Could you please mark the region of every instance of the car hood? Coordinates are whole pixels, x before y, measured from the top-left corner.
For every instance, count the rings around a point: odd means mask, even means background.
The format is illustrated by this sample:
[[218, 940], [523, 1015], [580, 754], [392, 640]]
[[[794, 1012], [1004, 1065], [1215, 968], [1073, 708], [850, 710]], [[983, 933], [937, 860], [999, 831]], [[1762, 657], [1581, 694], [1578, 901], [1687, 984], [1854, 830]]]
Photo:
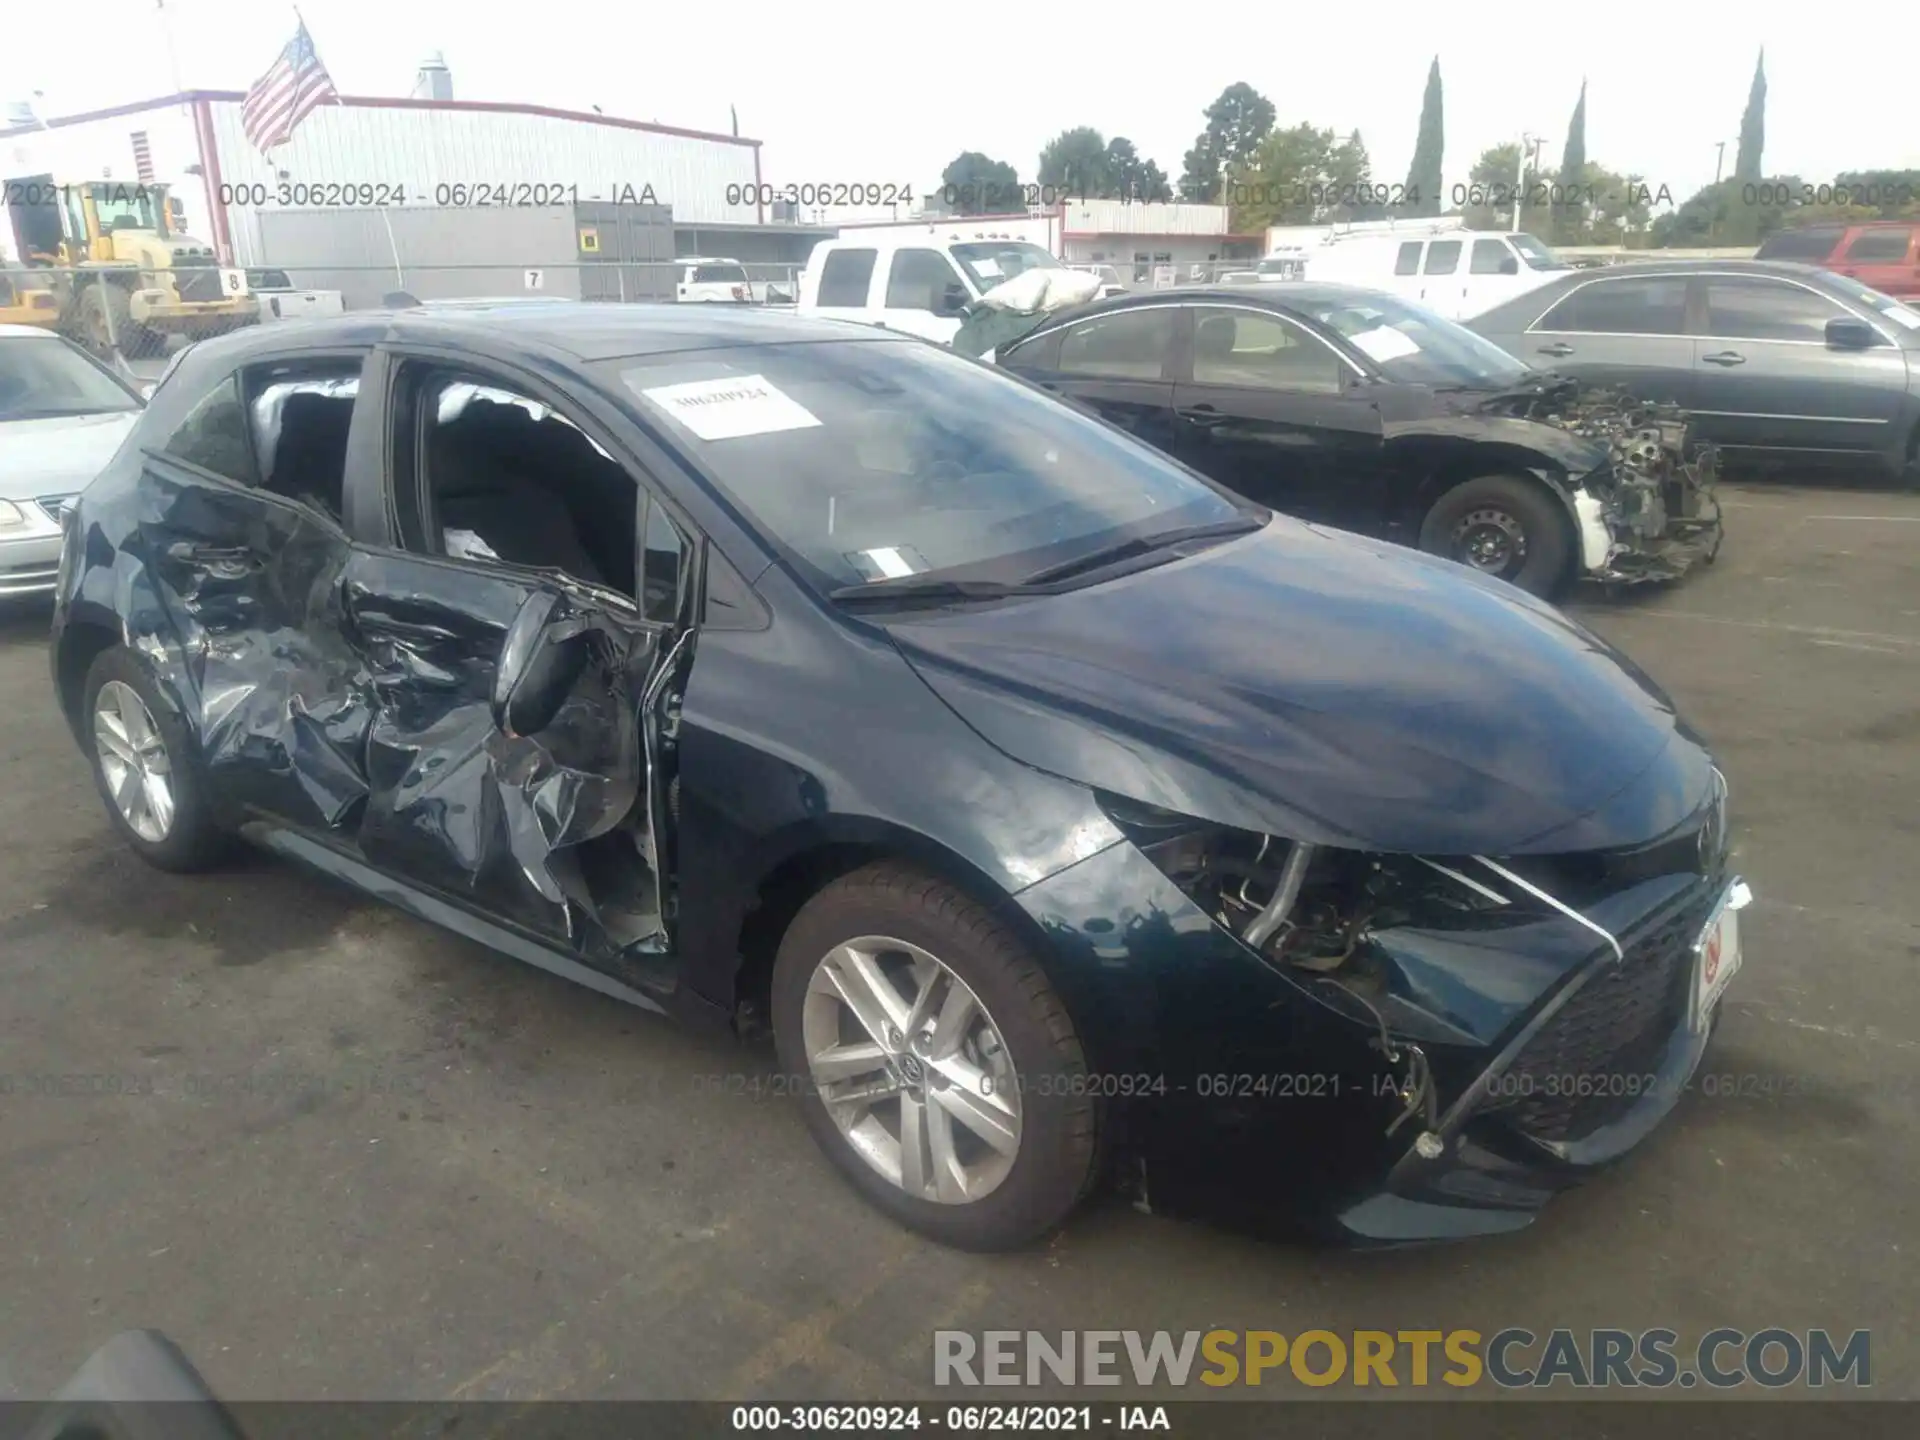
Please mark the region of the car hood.
[[1434, 854], [1550, 853], [1640, 844], [1672, 831], [1706, 799], [1713, 763], [1662, 691], [1623, 656], [1545, 603], [1447, 561], [1276, 516], [1261, 532], [1148, 570], [1061, 595], [893, 620], [886, 629], [928, 685], [989, 742], [1028, 765], [1134, 800], [1235, 827], [1363, 849]]
[[1383, 407], [1383, 433], [1388, 440], [1412, 434], [1445, 436], [1482, 443], [1502, 444], [1529, 450], [1576, 478], [1592, 472], [1607, 460], [1606, 448], [1593, 440], [1518, 413], [1528, 402], [1571, 397], [1578, 389], [1556, 376], [1542, 376], [1540, 383], [1508, 388], [1421, 389], [1398, 405]]
[[32, 499], [40, 496], [78, 493], [105, 467], [139, 417], [138, 411], [0, 421], [0, 499]]

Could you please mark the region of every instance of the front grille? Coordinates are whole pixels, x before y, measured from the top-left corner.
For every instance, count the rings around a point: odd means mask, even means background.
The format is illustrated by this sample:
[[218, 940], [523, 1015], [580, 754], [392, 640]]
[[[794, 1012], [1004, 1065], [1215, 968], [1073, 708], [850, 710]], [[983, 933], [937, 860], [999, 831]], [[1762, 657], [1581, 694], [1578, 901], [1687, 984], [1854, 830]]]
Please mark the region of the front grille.
[[1693, 945], [1712, 910], [1716, 892], [1709, 885], [1694, 889], [1648, 929], [1624, 943], [1624, 963], [1603, 965], [1526, 1045], [1494, 1087], [1494, 1109], [1527, 1134], [1549, 1142], [1577, 1141], [1620, 1117], [1649, 1095], [1650, 1079], [1674, 1030], [1685, 1021]]
[[211, 263], [176, 260], [174, 270], [176, 290], [181, 301], [217, 301], [223, 298], [218, 270]]

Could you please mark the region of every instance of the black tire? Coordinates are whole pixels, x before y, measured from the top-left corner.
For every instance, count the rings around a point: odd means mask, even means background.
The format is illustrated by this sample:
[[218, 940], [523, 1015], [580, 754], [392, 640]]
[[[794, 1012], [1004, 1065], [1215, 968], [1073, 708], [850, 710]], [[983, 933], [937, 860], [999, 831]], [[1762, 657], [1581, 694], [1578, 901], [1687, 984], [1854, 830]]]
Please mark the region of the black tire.
[[[1550, 598], [1569, 581], [1574, 536], [1564, 505], [1539, 483], [1508, 475], [1487, 475], [1465, 481], [1442, 494], [1425, 517], [1419, 535], [1420, 549], [1500, 577], [1534, 594]], [[1488, 563], [1480, 563], [1469, 554], [1469, 546], [1479, 537], [1499, 537]]]
[[[187, 874], [212, 867], [230, 851], [233, 837], [217, 825], [212, 817], [196, 747], [183, 717], [153, 681], [143, 661], [127, 647], [117, 645], [100, 654], [89, 669], [83, 690], [82, 733], [88, 748], [89, 763], [111, 823], [136, 854], [156, 868]], [[147, 839], [133, 829], [113, 798], [94, 737], [95, 714], [101, 690], [115, 680], [126, 685], [140, 698], [166, 751], [174, 808], [171, 825], [160, 840]]]
[[[783, 1075], [791, 1076], [813, 1137], [851, 1183], [875, 1206], [921, 1234], [957, 1248], [981, 1251], [1007, 1250], [1033, 1242], [1062, 1223], [1093, 1187], [1097, 1178], [1101, 1114], [1098, 1099], [1087, 1093], [1085, 1053], [1069, 1014], [1026, 943], [981, 903], [942, 879], [897, 862], [878, 862], [825, 886], [803, 907], [784, 935], [775, 963], [772, 988], [773, 1029]], [[802, 1006], [814, 969], [836, 946], [856, 936], [883, 934], [930, 951], [972, 989], [996, 1024], [1019, 1076], [1022, 1108], [1020, 1145], [1011, 1169], [995, 1189], [971, 1203], [946, 1204], [908, 1194], [869, 1166], [842, 1135], [812, 1083], [802, 1031]]]

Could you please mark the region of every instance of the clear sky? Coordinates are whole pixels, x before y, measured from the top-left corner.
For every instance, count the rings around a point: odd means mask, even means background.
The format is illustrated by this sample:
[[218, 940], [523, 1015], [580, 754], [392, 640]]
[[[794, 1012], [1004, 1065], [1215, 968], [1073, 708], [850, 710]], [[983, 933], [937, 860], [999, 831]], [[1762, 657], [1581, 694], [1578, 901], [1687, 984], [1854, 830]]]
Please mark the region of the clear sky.
[[[1428, 61], [1439, 54], [1446, 94], [1446, 180], [1459, 181], [1481, 149], [1530, 131], [1546, 137], [1545, 162], [1555, 164], [1582, 78], [1588, 80], [1587, 157], [1671, 188], [1678, 200], [1713, 178], [1716, 142], [1735, 138], [1759, 47], [1767, 46], [1767, 170], [1818, 182], [1845, 168], [1920, 167], [1920, 126], [1911, 58], [1920, 53], [1920, 11], [1912, 0], [1860, 0], [1819, 18], [1795, 7], [1615, 0], [1599, 6], [1446, 6], [1406, 3], [1012, 6], [941, 6], [867, 0], [544, 6], [500, 0], [305, 0], [301, 6], [320, 54], [345, 94], [404, 95], [427, 51], [444, 52], [458, 98], [534, 102], [726, 132], [735, 105], [741, 133], [763, 140], [764, 178], [775, 183], [874, 181], [933, 189], [943, 166], [962, 149], [981, 149], [1032, 179], [1040, 146], [1064, 127], [1085, 124], [1126, 137], [1176, 179], [1205, 107], [1227, 83], [1245, 79], [1275, 102], [1280, 121], [1362, 131], [1379, 180], [1405, 179]], [[162, 20], [166, 18], [183, 87], [245, 89], [293, 33], [293, 7], [267, 0], [88, 0], [84, 27], [55, 24], [63, 43], [0, 47], [0, 101], [34, 98], [42, 116], [100, 107], [171, 91]]]

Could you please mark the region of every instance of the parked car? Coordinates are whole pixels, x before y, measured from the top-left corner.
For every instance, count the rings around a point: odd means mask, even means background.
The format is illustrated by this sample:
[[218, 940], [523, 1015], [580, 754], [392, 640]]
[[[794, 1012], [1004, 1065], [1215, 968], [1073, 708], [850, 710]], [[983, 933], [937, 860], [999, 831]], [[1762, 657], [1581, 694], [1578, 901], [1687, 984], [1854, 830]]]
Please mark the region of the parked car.
[[296, 288], [285, 270], [265, 268], [247, 270], [248, 289], [259, 301], [259, 317], [262, 323], [336, 315], [344, 312], [343, 293], [338, 290], [317, 290]]
[[676, 300], [682, 303], [746, 303], [754, 299], [750, 281], [743, 265], [737, 260], [726, 258], [684, 257], [676, 261]]
[[201, 868], [240, 833], [483, 943], [640, 1007], [773, 1034], [787, 1089], [825, 1152], [863, 1195], [907, 1225], [961, 1246], [1011, 1246], [1048, 1229], [1107, 1174], [1127, 1176], [1156, 1206], [1306, 1225], [1368, 1242], [1479, 1234], [1524, 1226], [1552, 1191], [1630, 1150], [1678, 1100], [1740, 956], [1723, 787], [1706, 746], [1632, 663], [1550, 607], [1456, 565], [1273, 515], [992, 366], [896, 335], [756, 311], [636, 305], [397, 312], [242, 331], [189, 348], [69, 525], [50, 653], [56, 693], [122, 841], [161, 869]]
[[63, 512], [121, 446], [143, 404], [135, 388], [81, 349], [50, 330], [32, 326], [0, 325], [0, 602], [54, 591]]
[[1380, 233], [1336, 234], [1323, 244], [1303, 251], [1304, 279], [1372, 287], [1411, 300], [1451, 320], [1474, 316], [1547, 285], [1571, 268], [1533, 235], [1522, 233], [1483, 233], [1449, 230], [1414, 236]]
[[1062, 262], [1043, 247], [1026, 241], [948, 238], [930, 228], [902, 227], [900, 233], [868, 232], [821, 242], [814, 248], [802, 277], [797, 313], [824, 319], [851, 320], [947, 343], [960, 328], [962, 312], [985, 293], [1028, 269], [1064, 269]]
[[1066, 268], [1095, 276], [1100, 282], [1099, 296], [1105, 298], [1128, 293], [1128, 288], [1122, 281], [1116, 267], [1108, 264], [1080, 263], [1068, 263]]
[[1762, 242], [1753, 258], [1764, 261], [1792, 261], [1826, 268], [1889, 296], [1911, 300], [1920, 296], [1920, 220], [1890, 220], [1851, 224], [1813, 225], [1775, 232]]
[[1855, 461], [1920, 484], [1920, 312], [1843, 276], [1789, 262], [1645, 262], [1600, 273], [1576, 272], [1471, 322], [1471, 327], [1523, 361], [1683, 407], [1694, 416], [1699, 436], [1737, 456]]
[[[1079, 403], [1250, 499], [1297, 516], [1417, 546], [1548, 596], [1576, 578], [1671, 577], [1718, 544], [1718, 512], [1706, 494], [1711, 474], [1691, 465], [1683, 421], [1655, 444], [1661, 464], [1641, 475], [1607, 441], [1647, 429], [1629, 412], [1600, 423], [1595, 410], [1479, 337], [1421, 307], [1377, 290], [1306, 282], [1168, 291], [1061, 311], [995, 353], [999, 364]], [[1657, 491], [1659, 523], [1648, 525], [1647, 488]]]

